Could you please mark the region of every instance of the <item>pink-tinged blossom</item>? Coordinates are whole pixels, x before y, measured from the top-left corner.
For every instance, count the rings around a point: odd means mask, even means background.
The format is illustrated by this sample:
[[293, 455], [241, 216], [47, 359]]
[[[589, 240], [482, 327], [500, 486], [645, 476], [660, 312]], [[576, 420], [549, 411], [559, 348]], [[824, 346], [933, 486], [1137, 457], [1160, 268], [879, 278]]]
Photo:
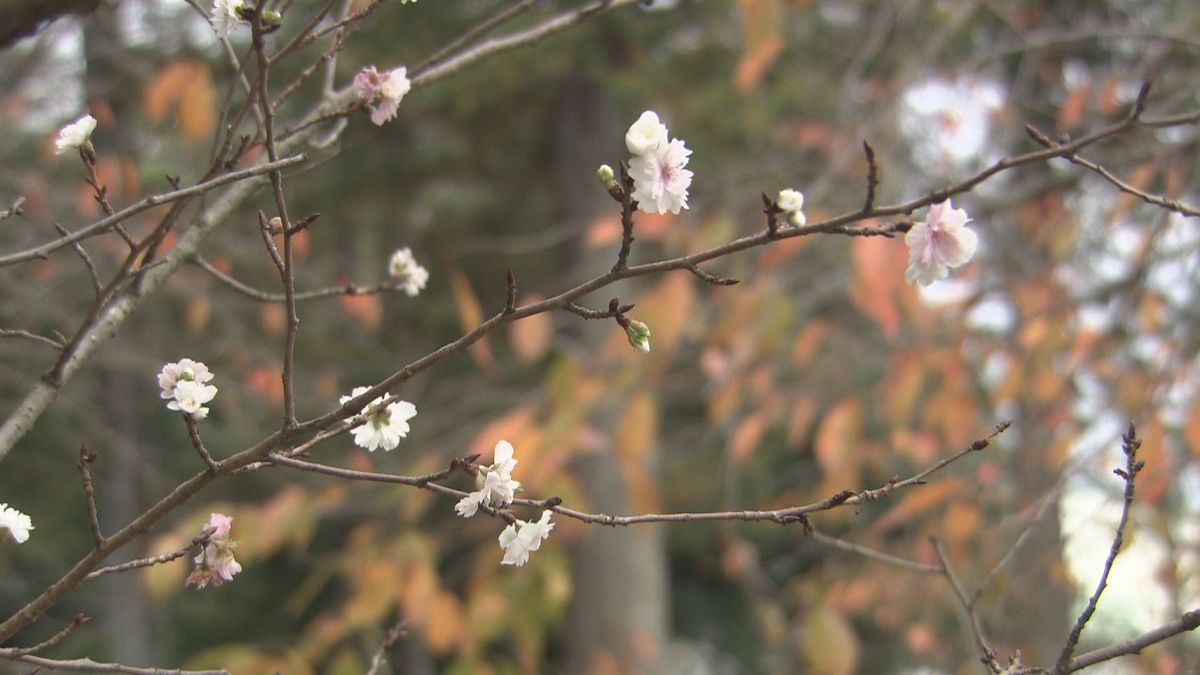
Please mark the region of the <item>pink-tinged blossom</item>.
[[158, 383], [161, 389], [160, 397], [164, 399], [175, 399], [175, 392], [178, 381], [193, 381], [204, 384], [212, 380], [213, 375], [208, 367], [203, 363], [184, 357], [181, 361], [165, 364], [158, 376]]
[[460, 500], [455, 507], [456, 513], [464, 518], [473, 516], [481, 505], [492, 507], [502, 506], [512, 502], [516, 492], [521, 489], [521, 484], [510, 477], [518, 461], [514, 457], [514, 447], [507, 441], [501, 440], [495, 445], [493, 465], [480, 467], [476, 477], [476, 485], [478, 489]]
[[530, 522], [518, 520], [514, 524], [510, 524], [499, 536], [499, 543], [505, 553], [501, 564], [521, 566], [527, 562], [530, 553], [539, 549], [542, 541], [547, 539], [554, 527], [554, 523], [550, 523], [551, 511], [547, 510], [542, 513], [540, 520]]
[[924, 222], [915, 224], [904, 237], [911, 256], [905, 275], [906, 283], [920, 283], [923, 287], [946, 277], [949, 269], [961, 266], [972, 258], [977, 248], [977, 235], [965, 225], [970, 219], [964, 209], [954, 209], [949, 200], [931, 206]]
[[6, 529], [14, 540], [18, 543], [23, 543], [29, 539], [30, 532], [34, 527], [29, 516], [13, 508], [9, 507], [7, 503], [0, 503], [0, 529]]
[[680, 139], [674, 139], [643, 155], [634, 157], [629, 162], [630, 173], [634, 180], [633, 198], [638, 202], [640, 210], [649, 213], [667, 213], [678, 214], [680, 210], [688, 208], [687, 192], [692, 180], [693, 173], [685, 168], [691, 152]]
[[56, 154], [61, 154], [73, 148], [79, 148], [90, 142], [90, 136], [96, 127], [98, 121], [88, 113], [84, 116], [60, 129], [58, 138], [56, 140]]
[[205, 529], [213, 531], [207, 544], [194, 558], [195, 568], [185, 581], [185, 586], [195, 586], [202, 589], [211, 583], [215, 587], [221, 586], [224, 582], [229, 581], [242, 570], [242, 566], [233, 558], [236, 544], [231, 537], [231, 529], [232, 517], [218, 513], [212, 513]]
[[[401, 438], [406, 437], [410, 430], [409, 420], [417, 414], [415, 405], [407, 401], [393, 399], [386, 402], [383, 397], [379, 397], [366, 406], [361, 412], [366, 418], [364, 422], [355, 428], [353, 433], [355, 444], [371, 452], [381, 447], [387, 452], [398, 446]], [[367, 391], [369, 387], [356, 387], [350, 395], [340, 397], [340, 403], [344, 404]]]
[[372, 122], [377, 125], [381, 125], [395, 117], [401, 100], [411, 90], [411, 83], [406, 75], [406, 67], [399, 67], [390, 71], [381, 72], [373, 66], [366, 66], [355, 76], [353, 84], [359, 96], [369, 109]]

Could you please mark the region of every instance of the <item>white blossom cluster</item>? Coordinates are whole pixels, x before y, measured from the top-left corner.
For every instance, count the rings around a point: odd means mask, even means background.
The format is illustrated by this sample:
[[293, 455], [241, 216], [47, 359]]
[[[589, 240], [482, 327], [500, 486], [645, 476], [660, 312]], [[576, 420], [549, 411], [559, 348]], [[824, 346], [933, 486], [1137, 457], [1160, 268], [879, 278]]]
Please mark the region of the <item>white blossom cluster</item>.
[[626, 147], [633, 156], [629, 163], [630, 174], [634, 181], [634, 190], [632, 196], [638, 203], [640, 210], [650, 213], [667, 213], [678, 214], [680, 210], [688, 208], [687, 192], [692, 180], [693, 172], [684, 168], [692, 151], [679, 139], [668, 140], [668, 130], [654, 111], [645, 111], [629, 129], [626, 135]]
[[158, 375], [158, 383], [161, 389], [160, 398], [167, 400], [167, 408], [185, 413], [196, 420], [203, 420], [208, 416], [209, 410], [205, 405], [212, 401], [218, 390], [216, 386], [207, 383], [213, 379], [213, 374], [205, 364], [188, 358], [184, 358], [177, 362], [166, 364]]

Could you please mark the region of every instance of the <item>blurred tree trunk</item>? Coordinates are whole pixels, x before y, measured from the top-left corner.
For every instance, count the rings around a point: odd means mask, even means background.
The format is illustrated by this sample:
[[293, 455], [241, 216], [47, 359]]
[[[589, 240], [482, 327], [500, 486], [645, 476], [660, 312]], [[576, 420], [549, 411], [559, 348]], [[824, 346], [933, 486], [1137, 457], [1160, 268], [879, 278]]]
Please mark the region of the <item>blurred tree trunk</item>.
[[[669, 633], [669, 585], [663, 537], [659, 527], [627, 528], [589, 527], [574, 547], [572, 569], [574, 592], [566, 623], [566, 672], [659, 672]], [[568, 80], [560, 85], [557, 124], [556, 162], [563, 221], [581, 226], [616, 205], [592, 177], [600, 163], [614, 164], [623, 155], [623, 131], [614, 109], [601, 87], [591, 80]], [[614, 457], [609, 451], [585, 456], [576, 461], [575, 471], [586, 487], [592, 508], [607, 513], [629, 513], [632, 506]], [[612, 262], [606, 257], [575, 266], [589, 270], [608, 267]], [[607, 428], [614, 428], [621, 421], [612, 419]]]
[[[96, 12], [84, 25], [86, 107], [101, 105], [108, 107], [117, 123], [106, 131], [106, 153], [129, 155], [134, 145], [130, 133], [135, 127], [137, 97], [129, 97], [128, 92], [141, 90], [140, 83], [131, 81], [128, 69], [121, 67], [121, 36], [115, 11]], [[163, 655], [155, 651], [151, 628], [154, 624], [150, 604], [136, 574], [114, 574], [103, 577], [98, 585], [100, 610], [98, 614], [107, 646], [105, 650], [117, 662], [128, 664], [159, 663]], [[103, 531], [111, 532], [134, 520], [148, 505], [143, 495], [143, 448], [139, 441], [130, 446], [114, 448], [95, 447], [101, 455], [95, 472], [98, 506]], [[125, 437], [136, 439], [140, 438], [139, 397], [132, 393], [146, 390], [144, 383], [134, 381], [117, 367], [107, 369], [95, 379], [93, 397], [102, 418]], [[123, 559], [133, 559], [144, 555], [144, 542], [124, 548]], [[130, 344], [140, 344], [145, 336], [126, 334]], [[110, 190], [110, 199], [117, 197]]]

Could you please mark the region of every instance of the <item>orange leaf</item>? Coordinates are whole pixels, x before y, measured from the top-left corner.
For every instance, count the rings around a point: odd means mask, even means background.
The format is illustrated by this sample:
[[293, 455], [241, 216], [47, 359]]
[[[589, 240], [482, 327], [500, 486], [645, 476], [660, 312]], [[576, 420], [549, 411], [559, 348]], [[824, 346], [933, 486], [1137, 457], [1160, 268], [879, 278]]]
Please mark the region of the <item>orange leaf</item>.
[[871, 529], [878, 531], [886, 531], [894, 527], [906, 524], [910, 520], [942, 504], [960, 494], [968, 486], [965, 480], [959, 477], [952, 477], [921, 486], [910, 491], [899, 500], [896, 505], [875, 522]]
[[143, 97], [143, 107], [148, 117], [153, 121], [162, 121], [173, 111], [179, 122], [181, 131], [190, 141], [201, 142], [207, 139], [216, 123], [216, 96], [211, 73], [206, 63], [199, 60], [184, 59], [170, 62], [160, 70], [145, 90]]
[[784, 15], [781, 0], [739, 0], [738, 4], [742, 19], [743, 39], [745, 49], [735, 71], [734, 82], [739, 92], [745, 93], [756, 86], [769, 67], [775, 62], [784, 45], [783, 39]]
[[[553, 324], [550, 313], [540, 313], [508, 324], [507, 328], [510, 344], [517, 359], [523, 363], [532, 363], [541, 359], [546, 353], [551, 343]], [[544, 298], [540, 295], [529, 295], [522, 298], [518, 304], [522, 305], [537, 302]]]
[[765, 415], [760, 411], [756, 411], [743, 418], [738, 424], [729, 439], [727, 446], [727, 454], [735, 464], [742, 464], [750, 457], [758, 446], [767, 427], [767, 421]]
[[[483, 312], [480, 304], [465, 275], [456, 267], [449, 267], [448, 274], [452, 292], [456, 305], [461, 328], [465, 332], [471, 331], [483, 322]], [[495, 364], [495, 360], [490, 351], [486, 338], [481, 339], [469, 348], [469, 353], [478, 366], [485, 369], [491, 369]]]
[[262, 303], [259, 308], [259, 320], [260, 328], [265, 335], [273, 337], [277, 337], [283, 335], [286, 327], [286, 312], [285, 308], [282, 304], [274, 303]]
[[280, 370], [270, 366], [261, 366], [250, 371], [246, 377], [246, 387], [268, 402], [275, 404], [281, 404], [283, 399], [283, 389]]
[[905, 253], [894, 241], [881, 237], [856, 237], [852, 242], [852, 254], [854, 273], [850, 296], [855, 305], [878, 324], [889, 339], [894, 338], [899, 333], [900, 316], [895, 297], [903, 282], [903, 275], [906, 264]]
[[856, 476], [857, 455], [861, 417], [860, 404], [856, 398], [846, 398], [837, 404], [822, 420], [814, 444], [814, 452], [817, 462], [826, 473], [848, 481]]
[[373, 331], [379, 327], [382, 319], [382, 305], [378, 296], [371, 294], [361, 295], [342, 295], [338, 297], [339, 306], [345, 315], [369, 331]]
[[1091, 88], [1089, 83], [1078, 87], [1069, 93], [1064, 101], [1057, 118], [1057, 129], [1061, 132], [1069, 131], [1079, 126], [1083, 119]]

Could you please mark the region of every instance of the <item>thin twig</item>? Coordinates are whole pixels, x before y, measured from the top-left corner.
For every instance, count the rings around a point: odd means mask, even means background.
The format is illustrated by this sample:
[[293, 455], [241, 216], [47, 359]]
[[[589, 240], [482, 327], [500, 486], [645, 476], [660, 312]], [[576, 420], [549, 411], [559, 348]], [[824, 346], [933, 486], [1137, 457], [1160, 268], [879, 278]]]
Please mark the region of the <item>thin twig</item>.
[[453, 39], [412, 68], [411, 75], [415, 76], [425, 71], [434, 64], [459, 50], [465, 45], [495, 29], [533, 6], [533, 0], [520, 0], [520, 2], [505, 8], [474, 26], [458, 37]]
[[862, 210], [863, 213], [869, 213], [874, 207], [877, 189], [879, 181], [878, 174], [878, 166], [875, 151], [869, 143], [864, 140], [862, 145], [867, 164], [866, 193]]
[[77, 230], [73, 234], [24, 251], [0, 257], [0, 267], [40, 258], [73, 243], [92, 236], [111, 228], [113, 224], [126, 220], [139, 213], [157, 206], [202, 194], [224, 185], [285, 168], [304, 162], [307, 158], [303, 153], [280, 160], [221, 175], [188, 188], [146, 197], [140, 201], [109, 216]]
[[949, 563], [948, 557], [940, 541], [935, 537], [931, 537], [930, 541], [934, 548], [940, 563], [941, 571], [952, 587], [968, 620], [975, 644], [981, 655], [980, 660], [992, 673], [1000, 673], [1003, 669], [996, 658], [995, 654], [987, 643], [977, 616], [967, 597], [965, 588]]
[[409, 620], [405, 618], [399, 621], [391, 628], [387, 632], [384, 639], [375, 653], [372, 659], [367, 675], [377, 675], [384, 662], [386, 652], [391, 649], [400, 638], [407, 635], [406, 628]]
[[26, 200], [25, 196], [17, 196], [7, 209], [0, 210], [0, 222], [14, 216], [20, 216], [24, 214], [23, 206]]
[[622, 208], [621, 217], [622, 232], [621, 245], [618, 253], [617, 260], [609, 272], [614, 273], [627, 269], [629, 257], [634, 239], [634, 222], [633, 217], [638, 204], [632, 197], [634, 182], [626, 163], [622, 161], [619, 165], [619, 182]]
[[1125, 467], [1113, 470], [1125, 483], [1123, 504], [1120, 518], [1097, 586], [1075, 622], [1054, 667], [1055, 675], [1064, 675], [1070, 671], [1071, 658], [1086, 625], [1096, 610], [1100, 597], [1106, 587], [1109, 574], [1123, 543], [1124, 532], [1133, 503], [1135, 478], [1144, 466], [1144, 462], [1137, 459], [1137, 452], [1141, 444], [1136, 435], [1136, 429], [1131, 421], [1122, 439], [1122, 450], [1126, 458]]
[[615, 310], [595, 310], [583, 307], [573, 302], [567, 302], [561, 308], [585, 319], [609, 319], [629, 312], [636, 306], [633, 304], [628, 304], [620, 306]]
[[705, 271], [696, 265], [691, 265], [686, 268], [695, 276], [709, 284], [729, 286], [737, 284], [741, 282], [737, 279], [716, 275]]
[[185, 413], [184, 418], [193, 447], [207, 467], [209, 472], [214, 476], [218, 474], [220, 469], [219, 465], [213, 458], [206, 448], [200, 436], [199, 429], [193, 416]]
[[206, 527], [200, 536], [194, 537], [187, 546], [172, 552], [156, 556], [138, 559], [115, 565], [98, 568], [83, 577], [87, 580], [108, 574], [124, 572], [170, 562], [188, 555], [194, 548], [207, 546], [216, 529]]
[[95, 545], [98, 549], [106, 542], [99, 523], [98, 511], [95, 499], [94, 488], [89, 466], [97, 459], [97, 454], [89, 449], [85, 443], [80, 446], [79, 458], [77, 462], [77, 467], [80, 472], [85, 499], [85, 505]]
[[[928, 476], [967, 455], [987, 447], [992, 439], [1008, 427], [1005, 422], [987, 436], [974, 442], [964, 451], [940, 461], [907, 479], [890, 481], [883, 487], [858, 493], [843, 491], [823, 500], [805, 505], [766, 511], [745, 510], [741, 511], [691, 512], [618, 516], [580, 511], [561, 506], [561, 499], [556, 497], [538, 500], [532, 499], [514, 499], [512, 504], [516, 506], [551, 510], [558, 514], [588, 523], [612, 526], [625, 526], [644, 523], [667, 522], [734, 521], [767, 521], [783, 524], [807, 522], [807, 514], [881, 499], [897, 489], [923, 484]], [[406, 485], [430, 490], [448, 497], [461, 498], [469, 493], [436, 483], [455, 469], [453, 464], [447, 472], [418, 477], [347, 469], [271, 454], [269, 461], [289, 468], [353, 480]]]
[[57, 340], [40, 335], [21, 329], [0, 329], [0, 337], [19, 338], [37, 342], [48, 345], [54, 349], [59, 350], [63, 348], [65, 341]]
[[1068, 672], [1077, 671], [1116, 657], [1140, 653], [1143, 649], [1182, 633], [1197, 630], [1200, 626], [1200, 609], [1194, 609], [1180, 616], [1180, 618], [1129, 640], [1111, 645], [1088, 652], [1072, 659], [1068, 666]]
[[[191, 261], [222, 284], [256, 301], [266, 303], [282, 303], [286, 300], [284, 294], [267, 292], [248, 285], [221, 271], [199, 255], [194, 255]], [[382, 294], [396, 290], [399, 286], [391, 281], [387, 281], [376, 286], [366, 287], [350, 283], [344, 285], [296, 292], [295, 297], [297, 302], [335, 297]]]
[[[80, 243], [74, 242], [72, 247], [83, 261], [89, 273], [95, 293], [99, 295], [103, 287], [96, 268], [92, 260], [89, 255]], [[69, 237], [71, 232], [58, 223], [54, 223], [55, 227], [59, 234], [65, 237]]]
[[970, 599], [971, 607], [976, 604], [1002, 570], [1015, 558], [1015, 554], [1019, 551], [1048, 511], [1050, 506], [1056, 503], [1056, 499], [1058, 495], [1058, 487], [1055, 490], [1045, 496], [1036, 512], [1013, 544], [1002, 558], [987, 574]]
[[57, 633], [46, 640], [30, 647], [22, 648], [11, 648], [0, 651], [0, 655], [8, 658], [19, 657], [34, 654], [56, 645], [85, 623], [89, 622], [91, 618], [82, 613], [77, 613], [73, 618], [72, 622]]
[[30, 655], [20, 656], [13, 656], [7, 653], [9, 650], [0, 649], [0, 657], [54, 670], [63, 671], [123, 673], [130, 675], [230, 675], [228, 670], [188, 670], [153, 668], [141, 668], [115, 663], [98, 662], [88, 658], [65, 660], [52, 659]]
[[814, 529], [808, 534], [817, 541], [828, 546], [911, 571], [929, 574], [937, 574], [942, 572], [942, 568], [936, 565], [926, 564], [890, 555], [865, 546], [844, 540]]
[[506, 300], [504, 312], [506, 314], [514, 312], [516, 308], [516, 292], [517, 292], [515, 276], [511, 268], [508, 268], [506, 278]]

